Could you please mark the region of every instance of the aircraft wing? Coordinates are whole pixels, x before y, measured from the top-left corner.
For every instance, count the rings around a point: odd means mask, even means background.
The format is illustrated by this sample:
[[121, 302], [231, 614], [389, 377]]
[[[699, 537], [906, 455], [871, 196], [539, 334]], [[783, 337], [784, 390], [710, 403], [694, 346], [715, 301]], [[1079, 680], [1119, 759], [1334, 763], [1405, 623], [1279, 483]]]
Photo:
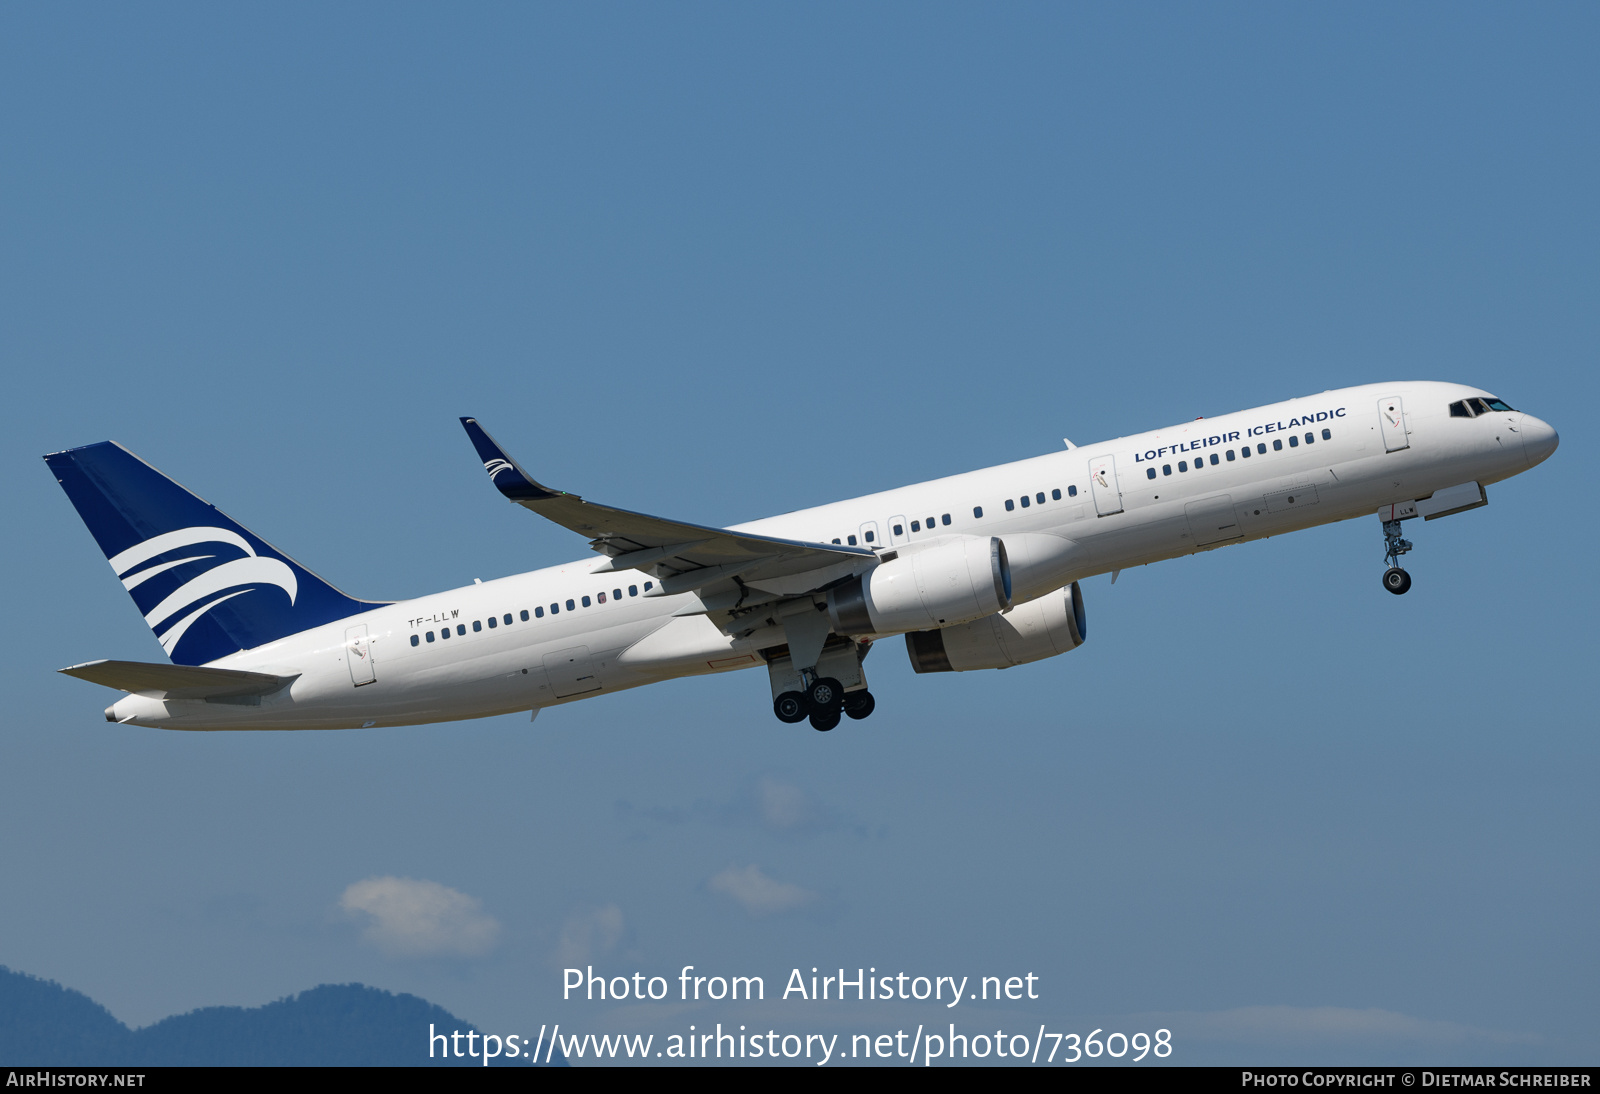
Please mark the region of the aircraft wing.
[[116, 689], [160, 698], [179, 699], [204, 699], [268, 694], [292, 682], [296, 677], [217, 668], [184, 666], [169, 664], [101, 660], [60, 669], [61, 673]]
[[776, 594], [797, 595], [822, 587], [871, 562], [875, 554], [868, 548], [786, 540], [665, 519], [589, 501], [575, 494], [551, 489], [536, 481], [471, 417], [462, 417], [462, 423], [495, 487], [508, 499], [564, 527], [589, 537], [591, 547], [612, 560], [598, 572], [641, 569], [661, 579], [661, 594], [685, 592], [730, 579]]

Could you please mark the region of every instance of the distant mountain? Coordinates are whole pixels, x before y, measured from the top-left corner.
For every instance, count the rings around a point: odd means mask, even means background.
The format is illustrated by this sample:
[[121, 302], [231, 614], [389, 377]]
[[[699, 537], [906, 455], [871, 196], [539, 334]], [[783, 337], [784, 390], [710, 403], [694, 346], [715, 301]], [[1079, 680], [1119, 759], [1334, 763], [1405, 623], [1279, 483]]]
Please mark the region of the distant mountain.
[[481, 1066], [480, 1059], [428, 1057], [429, 1024], [439, 1033], [473, 1030], [477, 1027], [416, 996], [392, 993], [357, 984], [320, 986], [260, 1007], [208, 1007], [172, 1017], [133, 1031], [81, 992], [0, 966], [0, 1065], [27, 1066]]

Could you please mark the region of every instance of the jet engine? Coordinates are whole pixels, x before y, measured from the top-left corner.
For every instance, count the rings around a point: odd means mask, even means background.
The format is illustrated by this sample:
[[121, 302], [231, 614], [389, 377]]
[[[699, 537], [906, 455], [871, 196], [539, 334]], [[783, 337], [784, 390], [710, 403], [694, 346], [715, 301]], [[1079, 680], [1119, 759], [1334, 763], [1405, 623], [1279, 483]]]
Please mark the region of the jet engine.
[[1003, 614], [993, 614], [969, 623], [932, 630], [909, 632], [905, 635], [908, 653], [916, 673], [1004, 668], [1062, 654], [1082, 644], [1086, 635], [1085, 613], [1080, 589], [1076, 582], [1069, 586], [1019, 606]]
[[887, 554], [875, 568], [829, 591], [827, 606], [833, 630], [841, 635], [882, 634], [941, 627], [978, 619], [1011, 606], [1011, 575], [1004, 544], [999, 537], [960, 536]]

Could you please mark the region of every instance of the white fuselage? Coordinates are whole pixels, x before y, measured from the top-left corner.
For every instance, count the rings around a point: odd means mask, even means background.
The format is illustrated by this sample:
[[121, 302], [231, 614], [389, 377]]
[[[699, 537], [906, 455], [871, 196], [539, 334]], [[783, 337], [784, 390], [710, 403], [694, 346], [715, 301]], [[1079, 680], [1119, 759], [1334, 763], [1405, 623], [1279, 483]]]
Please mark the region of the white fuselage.
[[[885, 550], [951, 535], [999, 536], [1006, 542], [1017, 604], [1092, 575], [1359, 516], [1469, 481], [1487, 485], [1524, 471], [1554, 450], [1555, 431], [1529, 414], [1495, 413], [1472, 418], [1450, 417], [1450, 402], [1487, 392], [1454, 384], [1409, 381], [1344, 389], [1050, 454], [751, 522], [734, 529], [793, 540], [848, 542]], [[772, 627], [736, 638], [723, 632], [695, 593], [662, 596], [652, 576], [636, 571], [595, 573], [607, 560], [597, 556], [382, 607], [221, 659], [213, 665], [296, 677], [291, 685], [270, 696], [231, 701], [165, 700], [130, 694], [107, 712], [115, 721], [177, 729], [309, 729], [412, 724], [525, 711], [675, 677], [763, 665], [759, 650], [782, 644], [783, 632]], [[351, 666], [351, 630], [366, 627], [368, 664]], [[1403, 425], [1382, 424], [1379, 400], [1403, 402]], [[1238, 526], [1216, 541], [1216, 512], [1230, 512]]]

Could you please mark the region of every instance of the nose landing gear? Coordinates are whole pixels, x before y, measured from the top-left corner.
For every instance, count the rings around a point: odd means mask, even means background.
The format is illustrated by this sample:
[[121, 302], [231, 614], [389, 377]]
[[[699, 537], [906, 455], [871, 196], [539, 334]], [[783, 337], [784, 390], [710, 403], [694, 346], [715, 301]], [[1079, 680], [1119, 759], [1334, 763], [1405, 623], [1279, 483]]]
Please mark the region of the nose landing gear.
[[1400, 556], [1413, 550], [1413, 543], [1401, 537], [1401, 520], [1386, 520], [1383, 524], [1386, 549], [1385, 560], [1388, 566], [1382, 577], [1383, 587], [1392, 594], [1401, 595], [1409, 590], [1412, 583], [1411, 578], [1407, 571], [1399, 567], [1398, 562]]

